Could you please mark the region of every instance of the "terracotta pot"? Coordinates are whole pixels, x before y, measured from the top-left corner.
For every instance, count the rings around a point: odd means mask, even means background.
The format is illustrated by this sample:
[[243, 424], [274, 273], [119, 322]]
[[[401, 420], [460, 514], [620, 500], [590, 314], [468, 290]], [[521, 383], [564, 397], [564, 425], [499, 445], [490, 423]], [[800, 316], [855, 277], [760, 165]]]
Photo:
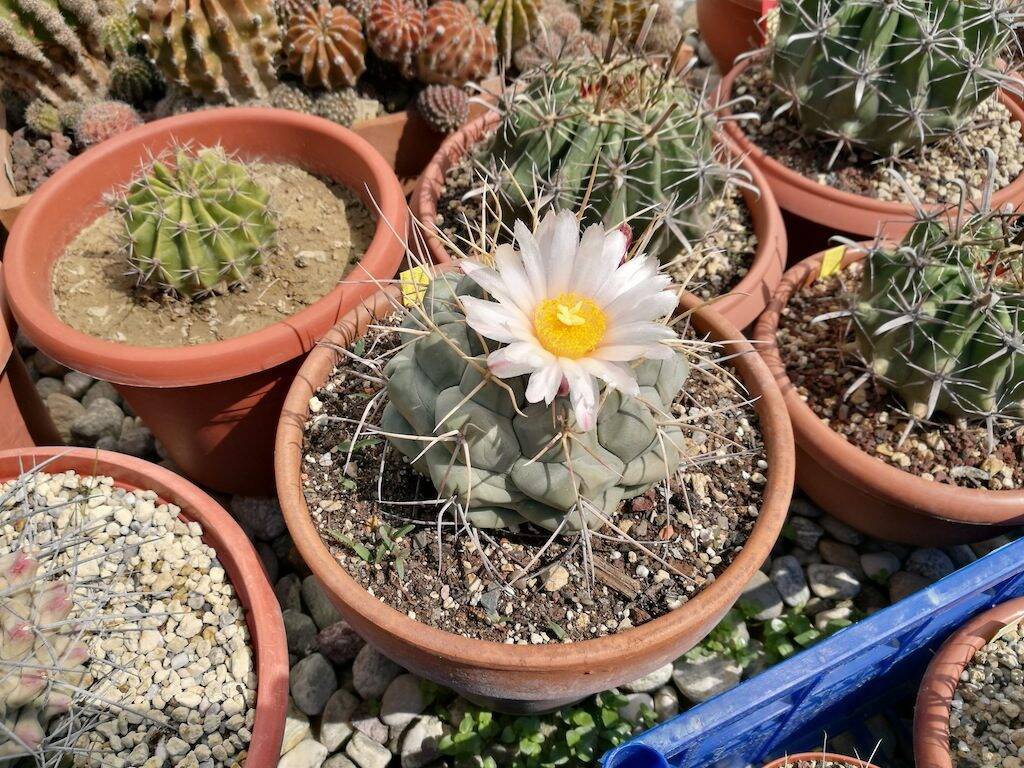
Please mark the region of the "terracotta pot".
[[119, 488], [155, 490], [161, 500], [180, 506], [184, 517], [203, 526], [203, 541], [214, 549], [243, 607], [255, 657], [257, 693], [252, 737], [245, 762], [246, 768], [273, 768], [277, 766], [283, 737], [288, 695], [288, 655], [281, 609], [256, 552], [239, 525], [216, 501], [191, 483], [166, 469], [140, 459], [113, 452], [82, 448], [47, 447], [0, 451], [0, 481], [13, 480], [21, 471], [51, 459], [45, 471], [58, 472], [73, 470], [84, 475], [111, 476]]
[[737, 56], [745, 52], [759, 48], [764, 44], [764, 33], [759, 22], [763, 14], [761, 0], [697, 0], [696, 5], [697, 21], [701, 38], [707, 45], [721, 72], [728, 72], [732, 67]]
[[[225, 493], [272, 493], [272, 438], [283, 399], [303, 357], [334, 323], [376, 290], [374, 283], [392, 278], [402, 261], [408, 214], [400, 184], [387, 163], [366, 141], [334, 123], [294, 112], [265, 109], [223, 109], [204, 111], [153, 122], [108, 141], [75, 158], [33, 195], [11, 234], [5, 262], [5, 281], [14, 312], [22, 329], [46, 354], [67, 366], [115, 384], [132, 409], [147, 423], [173, 460], [189, 477]], [[206, 146], [219, 142], [240, 155], [289, 162], [342, 183], [357, 193], [371, 210], [381, 210], [374, 238], [358, 266], [329, 294], [286, 320], [231, 340], [176, 348], [134, 346], [97, 339], [64, 324], [53, 311], [50, 278], [52, 267], [80, 229], [104, 212], [103, 195], [133, 177], [142, 159], [182, 140]]]
[[913, 741], [916, 768], [953, 768], [949, 743], [949, 721], [951, 702], [957, 688], [961, 674], [979, 650], [992, 640], [1001, 629], [1024, 618], [1024, 598], [1017, 598], [998, 605], [977, 615], [946, 640], [930, 663], [922, 680], [915, 707]]
[[[934, 546], [985, 540], [1001, 532], [993, 527], [1024, 523], [1024, 490], [992, 490], [966, 488], [922, 479], [865, 453], [830, 428], [807, 405], [789, 379], [775, 338], [780, 316], [794, 292], [813, 283], [820, 272], [822, 254], [814, 255], [787, 271], [768, 307], [755, 326], [754, 339], [785, 397], [794, 431], [797, 461], [796, 484], [823, 509], [857, 530], [881, 539], [922, 546]], [[842, 266], [864, 259], [865, 251], [846, 250]]]
[[[637, 678], [677, 658], [701, 640], [721, 619], [772, 549], [784, 522], [791, 494], [793, 466], [791, 432], [783, 402], [766, 366], [732, 325], [707, 307], [695, 313], [696, 325], [718, 339], [737, 339], [725, 348], [739, 354], [734, 361], [736, 370], [752, 395], [761, 424], [770, 470], [759, 517], [743, 550], [712, 584], [674, 611], [629, 631], [566, 645], [533, 646], [511, 645], [463, 637], [420, 623], [376, 599], [351, 578], [322, 541], [309, 513], [303, 492], [302, 441], [309, 400], [344, 356], [339, 352], [364, 333], [371, 319], [392, 313], [392, 305], [383, 293], [344, 318], [309, 356], [290, 390], [278, 431], [275, 457], [278, 494], [290, 533], [302, 557], [316, 575], [339, 611], [360, 635], [402, 666], [480, 703], [504, 711], [519, 713], [549, 710]], [[696, 300], [687, 296], [682, 304], [696, 307]]]
[[[793, 258], [798, 259], [827, 247], [830, 237], [841, 234], [856, 241], [874, 237], [880, 233], [892, 238], [898, 238], [907, 231], [914, 218], [913, 208], [907, 203], [886, 201], [838, 190], [817, 182], [790, 169], [768, 155], [746, 136], [742, 126], [733, 121], [726, 121], [723, 126], [727, 134], [763, 173], [786, 217], [786, 221]], [[1024, 173], [1005, 187], [995, 192], [992, 199], [993, 208], [1009, 203], [1015, 208], [1024, 203]], [[720, 83], [719, 100], [726, 101], [731, 97], [733, 84], [739, 75], [759, 62], [747, 60], [735, 66]], [[1024, 130], [1024, 109], [1001, 90], [999, 97], [1001, 102], [1010, 112], [1014, 121]], [[925, 206], [939, 212], [949, 206], [943, 205]]]
[[28, 447], [38, 444], [61, 444], [61, 439], [19, 353], [14, 346], [15, 326], [13, 317], [3, 291], [2, 277], [3, 265], [0, 261], [0, 450]]
[[763, 768], [788, 768], [795, 765], [801, 761], [828, 761], [851, 768], [878, 768], [872, 764], [862, 760], [832, 753], [818, 752], [807, 752], [784, 757], [766, 764]]
[[[730, 292], [714, 301], [715, 310], [738, 328], [744, 329], [760, 315], [784, 272], [787, 255], [787, 237], [779, 208], [767, 181], [755, 165], [735, 151], [731, 144], [726, 143], [729, 152], [742, 169], [750, 173], [758, 194], [746, 189], [742, 190], [743, 199], [751, 214], [759, 244], [750, 270]], [[453, 257], [437, 235], [434, 225], [438, 200], [444, 188], [445, 173], [501, 121], [497, 113], [490, 113], [471, 122], [447, 139], [422, 173], [410, 199], [410, 209], [415, 221], [421, 223], [422, 242], [431, 261], [438, 264], [450, 263]]]

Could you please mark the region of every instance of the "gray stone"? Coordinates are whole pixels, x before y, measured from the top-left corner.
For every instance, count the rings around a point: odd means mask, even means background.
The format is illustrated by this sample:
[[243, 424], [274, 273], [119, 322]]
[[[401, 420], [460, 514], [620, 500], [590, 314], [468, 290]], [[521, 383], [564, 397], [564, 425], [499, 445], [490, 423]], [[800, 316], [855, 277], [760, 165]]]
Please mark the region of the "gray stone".
[[978, 559], [969, 545], [963, 544], [957, 544], [943, 547], [943, 551], [948, 555], [957, 568], [965, 567]]
[[276, 596], [283, 610], [291, 609], [301, 612], [301, 581], [297, 575], [293, 574], [287, 574], [279, 579], [274, 588]]
[[46, 399], [46, 405], [52, 420], [63, 441], [70, 442], [72, 425], [75, 421], [86, 413], [86, 408], [79, 402], [68, 396], [58, 392], [49, 395]]
[[92, 385], [82, 398], [82, 404], [87, 407], [98, 399], [104, 399], [109, 400], [120, 406], [124, 406], [122, 398], [113, 385], [106, 381], [99, 380]]
[[306, 738], [310, 732], [310, 724], [307, 716], [295, 707], [294, 702], [289, 700], [281, 751], [282, 755], [289, 751]]
[[810, 593], [804, 572], [799, 561], [791, 555], [788, 555], [774, 559], [769, 574], [772, 582], [786, 604], [792, 607], [806, 604], [810, 598]]
[[900, 570], [901, 562], [897, 556], [887, 551], [863, 554], [860, 559], [861, 566], [867, 578], [880, 584], [886, 584], [894, 573]]
[[346, 745], [345, 754], [360, 768], [387, 768], [392, 758], [391, 752], [386, 748], [368, 738], [361, 733], [355, 733]]
[[956, 570], [956, 566], [948, 555], [940, 549], [934, 548], [922, 548], [913, 550], [903, 567], [906, 571], [919, 575], [930, 581], [936, 581], [951, 574]]
[[680, 709], [679, 695], [676, 689], [669, 684], [658, 689], [653, 695], [654, 709], [660, 723], [675, 716], [679, 713]]
[[794, 540], [797, 546], [807, 550], [815, 550], [819, 541], [824, 534], [824, 529], [811, 519], [799, 516], [790, 516], [787, 524], [792, 532]]
[[745, 615], [761, 621], [766, 621], [780, 616], [784, 608], [782, 597], [768, 576], [761, 571], [756, 571], [744, 589], [737, 602], [743, 610]]
[[85, 374], [75, 371], [70, 371], [63, 376], [63, 393], [77, 400], [81, 400], [90, 387], [95, 383], [95, 379]]
[[423, 681], [414, 675], [406, 673], [398, 676], [391, 682], [383, 695], [381, 702], [380, 719], [391, 728], [403, 729], [424, 710], [427, 705], [427, 701], [423, 691]]
[[817, 629], [824, 631], [831, 622], [849, 620], [852, 614], [852, 606], [848, 604], [842, 604], [830, 609], [822, 611], [814, 617], [814, 622]]
[[41, 399], [46, 400], [51, 394], [60, 393], [70, 396], [64, 389], [62, 381], [58, 379], [50, 377], [42, 377], [35, 382], [34, 385]]
[[984, 541], [975, 543], [969, 545], [972, 550], [978, 557], [982, 557], [1014, 541], [1010, 536], [1003, 534]]
[[329, 753], [328, 749], [317, 741], [310, 738], [301, 742], [283, 755], [278, 763], [277, 768], [321, 768]]
[[889, 585], [889, 591], [890, 601], [894, 603], [930, 585], [931, 581], [918, 574], [912, 573], [905, 571], [898, 571], [890, 578]]
[[841, 566], [847, 569], [859, 579], [863, 578], [864, 574], [861, 566], [859, 553], [853, 546], [825, 538], [820, 541], [818, 548], [824, 562], [829, 564]]
[[341, 620], [341, 616], [314, 575], [309, 575], [302, 581], [302, 597], [308, 613], [312, 616], [318, 628], [323, 629]]
[[645, 709], [653, 712], [654, 708], [654, 702], [652, 696], [646, 693], [631, 693], [623, 695], [627, 701], [618, 711], [619, 716], [632, 725], [636, 725], [640, 722], [642, 713]]
[[360, 703], [355, 695], [344, 689], [340, 689], [331, 696], [324, 709], [321, 723], [319, 740], [327, 747], [330, 752], [336, 752], [352, 734], [354, 730], [351, 722]]
[[446, 726], [437, 717], [430, 715], [418, 718], [408, 729], [402, 738], [399, 753], [402, 768], [424, 768], [432, 763], [440, 756], [439, 743], [445, 732]]
[[347, 664], [354, 659], [366, 643], [361, 638], [343, 619], [321, 630], [316, 637], [319, 650], [333, 663], [338, 665]]
[[245, 527], [252, 531], [254, 536], [259, 540], [270, 541], [284, 533], [286, 527], [281, 509], [276, 499], [267, 497], [234, 496], [231, 500], [230, 509], [233, 516]]
[[624, 691], [628, 693], [650, 693], [664, 686], [671, 680], [673, 671], [673, 665], [669, 663], [639, 678], [620, 687]]
[[381, 698], [389, 685], [403, 670], [400, 666], [386, 657], [370, 645], [364, 645], [357, 655], [353, 663], [353, 684], [356, 691], [363, 699], [377, 699]]
[[334, 754], [323, 764], [322, 768], [358, 768], [345, 754]]
[[289, 652], [295, 654], [301, 658], [311, 654], [317, 647], [316, 640], [317, 630], [312, 618], [294, 609], [284, 609], [283, 614], [284, 624]]
[[813, 564], [808, 566], [807, 573], [810, 588], [818, 597], [837, 600], [852, 599], [859, 593], [861, 586], [854, 574], [847, 569], [840, 566], [825, 564]]
[[800, 564], [805, 567], [811, 564], [821, 563], [822, 559], [816, 548], [813, 550], [808, 550], [801, 547], [793, 547], [789, 554], [795, 557]]
[[862, 590], [855, 599], [855, 605], [866, 614], [870, 614], [886, 607], [890, 604], [888, 596], [877, 586], [870, 582], [862, 583]]
[[822, 526], [830, 536], [840, 542], [847, 544], [856, 546], [862, 542], [863, 536], [858, 532], [846, 524], [829, 515], [823, 515], [820, 521]]
[[74, 444], [91, 447], [102, 437], [107, 436], [116, 438], [120, 436], [124, 414], [122, 410], [112, 401], [104, 399], [97, 399], [88, 406], [85, 412], [77, 417], [71, 425], [71, 435]]
[[38, 371], [41, 376], [57, 378], [62, 379], [64, 375], [71, 371], [70, 369], [54, 360], [41, 351], [36, 351], [31, 358], [34, 368]]
[[791, 519], [793, 515], [816, 520], [824, 515], [823, 511], [810, 500], [805, 497], [800, 495], [796, 495], [791, 500], [789, 510], [791, 514]]
[[351, 727], [379, 744], [387, 744], [390, 737], [390, 730], [376, 715], [376, 706], [370, 702], [360, 702], [351, 720]]
[[296, 706], [307, 715], [317, 715], [321, 713], [330, 697], [338, 687], [334, 669], [324, 656], [315, 652], [301, 660], [291, 669], [289, 677], [291, 694]]
[[730, 689], [740, 682], [742, 675], [742, 668], [727, 656], [715, 653], [691, 661], [684, 657], [678, 660], [674, 665], [673, 680], [680, 693], [692, 703], [700, 703], [720, 693]]
[[118, 441], [119, 452], [142, 458], [150, 457], [154, 453], [155, 441], [153, 434], [137, 417], [126, 416], [123, 421]]

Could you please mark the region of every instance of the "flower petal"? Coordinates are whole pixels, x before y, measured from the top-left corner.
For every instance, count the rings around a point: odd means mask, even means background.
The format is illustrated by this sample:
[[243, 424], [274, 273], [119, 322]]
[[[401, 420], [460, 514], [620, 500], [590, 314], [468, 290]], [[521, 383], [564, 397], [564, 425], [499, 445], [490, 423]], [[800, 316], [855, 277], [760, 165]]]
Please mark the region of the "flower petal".
[[462, 271], [482, 288], [494, 299], [504, 304], [514, 306], [525, 314], [531, 312], [533, 308], [531, 301], [523, 296], [522, 290], [513, 290], [506, 281], [504, 274], [471, 260], [465, 259], [458, 262]]
[[639, 385], [632, 370], [623, 365], [591, 358], [579, 359], [579, 364], [591, 375], [604, 381], [609, 386], [627, 395], [639, 395]]
[[547, 295], [551, 298], [570, 290], [573, 276], [577, 252], [579, 248], [579, 226], [577, 218], [568, 210], [558, 212], [549, 244], [544, 252], [548, 276]]
[[461, 296], [460, 300], [466, 315], [467, 322], [475, 331], [488, 338], [503, 343], [533, 339], [532, 331], [519, 310], [504, 303], [488, 301], [468, 296]]
[[549, 363], [531, 375], [526, 392], [527, 401], [533, 403], [544, 401], [548, 406], [553, 401], [558, 392], [563, 376], [563, 372], [558, 360], [552, 357]]
[[642, 283], [659, 277], [659, 271], [656, 260], [643, 256], [639, 256], [627, 261], [616, 269], [610, 277], [594, 296], [595, 301], [603, 307], [610, 303], [621, 294]]
[[598, 349], [591, 353], [591, 357], [601, 360], [615, 362], [627, 362], [641, 358], [658, 359], [665, 359], [673, 355], [673, 350], [668, 346], [661, 344], [622, 344], [605, 346]]
[[650, 344], [675, 338], [676, 334], [674, 330], [663, 324], [649, 321], [634, 321], [636, 322], [615, 324], [606, 333], [601, 346], [629, 344]]
[[639, 320], [658, 320], [671, 315], [678, 305], [678, 297], [671, 291], [659, 290], [657, 282], [649, 281], [622, 294], [603, 308], [606, 315], [613, 324], [627, 323]]
[[[514, 236], [519, 248], [520, 254], [526, 275], [532, 286], [534, 295], [539, 298], [547, 295], [547, 276], [544, 262], [545, 252], [528, 228], [526, 224], [517, 219], [514, 223]], [[541, 233], [541, 228], [538, 228], [538, 237]]]
[[594, 296], [616, 270], [625, 254], [626, 237], [618, 229], [606, 234], [602, 225], [593, 225], [584, 230], [576, 260], [576, 274], [572, 283], [574, 291], [585, 296]]
[[536, 344], [528, 341], [517, 341], [491, 353], [487, 360], [489, 369], [498, 377], [505, 379], [527, 374], [539, 370], [554, 360], [553, 356], [548, 353]]
[[538, 301], [538, 297], [525, 270], [521, 256], [510, 244], [502, 244], [495, 251], [495, 263], [510, 294], [524, 313], [531, 317]]
[[584, 431], [589, 431], [596, 426], [598, 393], [595, 380], [578, 362], [561, 358], [560, 362], [569, 386], [569, 394], [578, 426]]

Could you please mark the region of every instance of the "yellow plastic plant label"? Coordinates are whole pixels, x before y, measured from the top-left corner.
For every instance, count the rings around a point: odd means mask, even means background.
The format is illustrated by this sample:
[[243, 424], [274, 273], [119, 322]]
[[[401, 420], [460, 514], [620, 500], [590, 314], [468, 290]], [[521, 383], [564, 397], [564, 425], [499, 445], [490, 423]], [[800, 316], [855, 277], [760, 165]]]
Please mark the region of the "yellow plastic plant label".
[[822, 259], [818, 279], [822, 279], [831, 276], [839, 271], [845, 251], [845, 246], [836, 246], [825, 251]]
[[424, 267], [416, 266], [399, 274], [399, 278], [403, 296], [403, 302], [406, 307], [418, 306], [422, 302], [426, 292], [426, 288], [430, 281], [430, 275]]

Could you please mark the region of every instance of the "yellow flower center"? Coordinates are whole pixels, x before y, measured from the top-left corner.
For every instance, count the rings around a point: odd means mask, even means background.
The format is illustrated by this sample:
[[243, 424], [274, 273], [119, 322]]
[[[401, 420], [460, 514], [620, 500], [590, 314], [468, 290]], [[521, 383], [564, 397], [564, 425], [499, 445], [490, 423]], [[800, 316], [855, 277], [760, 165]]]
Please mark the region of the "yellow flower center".
[[549, 352], [559, 357], [577, 359], [585, 356], [596, 348], [604, 336], [607, 325], [607, 319], [603, 311], [592, 299], [569, 292], [541, 302], [537, 307], [534, 314], [535, 333], [541, 345]]

